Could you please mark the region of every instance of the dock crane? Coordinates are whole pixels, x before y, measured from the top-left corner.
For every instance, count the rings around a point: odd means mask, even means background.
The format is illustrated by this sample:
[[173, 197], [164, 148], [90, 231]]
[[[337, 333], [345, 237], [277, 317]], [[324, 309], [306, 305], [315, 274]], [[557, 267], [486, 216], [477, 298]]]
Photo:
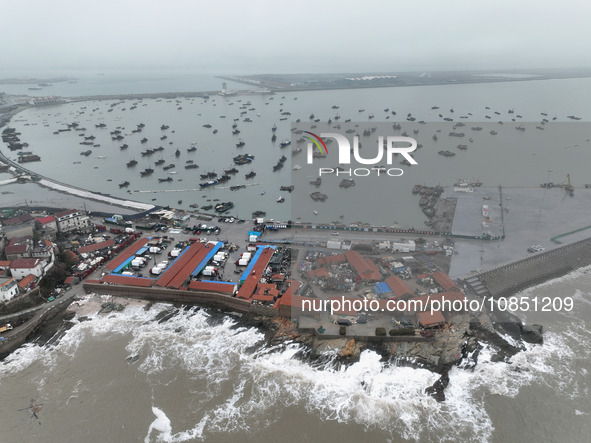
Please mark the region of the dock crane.
[[571, 197], [574, 196], [574, 192], [575, 188], [574, 187], [571, 183], [570, 174], [567, 174], [567, 183], [562, 185], [562, 186]]

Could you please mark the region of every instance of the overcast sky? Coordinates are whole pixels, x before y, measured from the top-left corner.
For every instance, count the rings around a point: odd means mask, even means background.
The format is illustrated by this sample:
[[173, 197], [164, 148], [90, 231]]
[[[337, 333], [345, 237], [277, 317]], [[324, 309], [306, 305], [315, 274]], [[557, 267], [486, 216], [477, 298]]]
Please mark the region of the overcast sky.
[[495, 0], [407, 1], [320, 1], [146, 0], [0, 0], [0, 28], [2, 32], [1, 69], [72, 69], [187, 68], [215, 74], [311, 72], [357, 72], [380, 71], [562, 67], [591, 67], [590, 2], [569, 0], [559, 2]]

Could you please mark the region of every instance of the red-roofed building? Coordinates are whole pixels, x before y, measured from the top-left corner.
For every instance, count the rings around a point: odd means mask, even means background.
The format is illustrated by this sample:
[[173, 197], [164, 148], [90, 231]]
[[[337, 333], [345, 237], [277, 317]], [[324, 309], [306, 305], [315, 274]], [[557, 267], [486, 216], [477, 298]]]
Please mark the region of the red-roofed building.
[[143, 278], [131, 276], [115, 274], [106, 274], [102, 279], [103, 282], [112, 284], [133, 286], [146, 287], [150, 287], [154, 282], [154, 280], [147, 278]]
[[390, 276], [384, 281], [389, 286], [392, 291], [394, 298], [410, 298], [414, 295], [403, 280], [398, 277], [394, 276]]
[[22, 292], [26, 292], [29, 290], [34, 288], [34, 283], [36, 279], [36, 275], [30, 274], [26, 276], [18, 283], [18, 287]]
[[345, 256], [345, 254], [337, 254], [339, 255], [335, 255], [325, 256], [318, 259], [318, 264], [322, 265], [337, 264], [345, 263], [347, 260]]
[[234, 295], [237, 291], [237, 284], [230, 284], [211, 281], [191, 281], [188, 288], [190, 290], [201, 292], [209, 292], [220, 293], [230, 295]]
[[184, 251], [166, 270], [165, 272], [161, 274], [156, 283], [156, 286], [179, 289], [178, 288], [183, 285], [193, 271], [205, 257], [209, 251], [209, 247], [202, 243], [193, 243], [189, 248]]
[[358, 252], [351, 250], [344, 254], [346, 259], [356, 272], [363, 281], [379, 281], [381, 277], [379, 270], [375, 264], [371, 260], [363, 258]]
[[447, 275], [439, 271], [437, 271], [432, 274], [433, 278], [438, 285], [445, 291], [458, 290], [456, 283]]
[[240, 288], [236, 296], [243, 299], [250, 300], [256, 289], [257, 283], [258, 285], [261, 276], [254, 274], [251, 273], [246, 279]]
[[3, 260], [1, 261], [0, 262], [0, 270], [8, 270], [10, 266], [11, 261], [9, 260]]
[[279, 292], [274, 284], [266, 283], [259, 283], [256, 290], [255, 295], [259, 295], [270, 296], [274, 299], [279, 296]]
[[80, 279], [79, 278], [74, 276], [69, 276], [71, 277], [67, 277], [64, 281], [64, 284], [67, 285], [72, 286], [78, 283], [79, 283]]
[[140, 238], [127, 248], [118, 255], [115, 258], [105, 265], [105, 270], [112, 271], [125, 262], [127, 259], [133, 255], [143, 247], [144, 247], [149, 240], [146, 238]]
[[320, 278], [324, 278], [328, 279], [330, 277], [329, 273], [327, 269], [323, 267], [312, 270], [307, 273], [311, 277]]
[[48, 216], [40, 218], [35, 219], [35, 223], [37, 231], [44, 231], [48, 233], [55, 233], [57, 230], [57, 223], [55, 217], [49, 214]]
[[253, 301], [257, 301], [263, 303], [272, 303], [276, 300], [275, 299], [273, 296], [269, 295], [265, 295], [257, 294], [255, 293], [252, 298]]
[[8, 260], [13, 260], [19, 258], [27, 258], [31, 256], [32, 245], [32, 241], [30, 238], [16, 237], [12, 237], [5, 248], [5, 253]]
[[78, 253], [82, 254], [83, 253], [88, 253], [111, 247], [115, 245], [114, 239], [110, 239], [108, 240], [92, 244], [78, 248]]
[[431, 328], [443, 325], [445, 323], [445, 319], [441, 311], [435, 311], [432, 313], [428, 311], [418, 313], [418, 320], [421, 326], [425, 328]]
[[66, 250], [65, 253], [74, 263], [78, 262], [80, 259], [78, 255], [71, 250]]
[[28, 259], [16, 259], [11, 262], [10, 269], [12, 276], [19, 280], [20, 280], [29, 274], [33, 274], [37, 277], [41, 277], [43, 274], [43, 268], [46, 264], [46, 260], [39, 259], [33, 258]]
[[255, 292], [260, 279], [270, 260], [274, 253], [274, 249], [266, 246], [261, 253], [246, 279], [238, 291], [237, 297], [250, 300]]

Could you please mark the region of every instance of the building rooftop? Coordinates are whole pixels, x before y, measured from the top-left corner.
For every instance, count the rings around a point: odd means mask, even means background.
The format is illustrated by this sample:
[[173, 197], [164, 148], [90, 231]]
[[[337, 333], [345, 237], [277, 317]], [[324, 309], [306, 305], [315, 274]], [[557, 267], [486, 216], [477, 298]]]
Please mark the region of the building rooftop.
[[29, 248], [28, 238], [14, 237], [9, 242], [5, 249], [5, 254], [21, 254], [26, 252]]
[[189, 285], [190, 290], [206, 292], [216, 292], [229, 294], [233, 294], [236, 290], [237, 284], [230, 284], [223, 282], [201, 281], [192, 281]]
[[35, 220], [41, 224], [46, 224], [55, 221], [55, 220], [54, 216], [50, 215], [48, 215], [48, 216], [40, 218], [38, 218]]
[[18, 284], [19, 288], [24, 289], [28, 287], [35, 279], [36, 278], [35, 275], [31, 274], [29, 274], [23, 278]]
[[14, 226], [29, 222], [34, 220], [34, 218], [29, 214], [23, 214], [16, 217], [8, 219], [2, 221], [2, 225], [5, 226]]
[[147, 278], [143, 278], [131, 276], [115, 274], [106, 274], [102, 279], [103, 282], [124, 285], [146, 287], [150, 287], [154, 282], [154, 280]]
[[11, 262], [10, 269], [31, 269], [36, 267], [41, 261], [41, 260], [33, 258], [22, 258], [20, 259], [16, 259]]
[[457, 290], [457, 286], [455, 282], [447, 275], [440, 271], [437, 271], [432, 274], [433, 279], [437, 282], [437, 284], [440, 286], [446, 291], [449, 291], [454, 288]]
[[59, 219], [65, 216], [73, 214], [78, 213], [78, 210], [74, 209], [70, 209], [70, 210], [63, 211], [55, 214], [55, 217]]
[[432, 313], [428, 311], [418, 313], [418, 319], [420, 324], [425, 327], [434, 326], [439, 325], [445, 323], [445, 319], [441, 311], [435, 311]]
[[110, 239], [108, 240], [92, 244], [78, 248], [78, 253], [87, 253], [107, 248], [115, 245], [114, 239]]
[[385, 281], [385, 282], [391, 290], [394, 296], [397, 297], [408, 296], [412, 296], [413, 292], [409, 288], [403, 280], [398, 277], [394, 276], [389, 276]]

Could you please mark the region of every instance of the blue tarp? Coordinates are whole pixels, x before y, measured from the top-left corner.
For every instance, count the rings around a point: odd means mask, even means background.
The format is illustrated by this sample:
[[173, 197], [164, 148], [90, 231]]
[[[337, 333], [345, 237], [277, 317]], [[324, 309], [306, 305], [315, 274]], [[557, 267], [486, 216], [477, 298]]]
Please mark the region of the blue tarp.
[[254, 235], [257, 236], [261, 236], [262, 234], [261, 232], [257, 231], [248, 231], [248, 236]]
[[128, 265], [132, 262], [131, 261], [136, 257], [133, 255], [126, 260], [120, 265], [115, 269], [114, 268], [113, 273], [118, 273]]
[[379, 282], [381, 283], [377, 283], [374, 287], [374, 292], [377, 294], [382, 294], [392, 292], [391, 288], [384, 282]]
[[277, 248], [275, 246], [267, 245], [259, 245], [256, 252], [252, 258], [243, 274], [241, 275], [240, 280], [241, 282], [245, 281], [248, 276], [250, 273], [256, 262], [259, 258], [262, 252], [265, 248], [270, 248], [274, 250]]
[[147, 250], [148, 252], [148, 247], [143, 247], [137, 251], [136, 254], [136, 255], [140, 256], [138, 255], [143, 255]]
[[203, 269], [216, 253], [223, 245], [223, 241], [222, 243], [221, 241], [216, 243], [213, 247], [210, 246], [211, 250], [210, 251], [206, 256], [199, 264], [191, 274], [192, 277], [197, 276]]
[[[124, 277], [136, 278], [140, 279], [149, 280], [153, 280], [152, 278], [142, 277], [141, 277], [134, 275], [124, 275]], [[111, 275], [117, 275], [121, 276], [121, 274], [117, 274], [113, 272], [114, 273], [108, 274]]]

